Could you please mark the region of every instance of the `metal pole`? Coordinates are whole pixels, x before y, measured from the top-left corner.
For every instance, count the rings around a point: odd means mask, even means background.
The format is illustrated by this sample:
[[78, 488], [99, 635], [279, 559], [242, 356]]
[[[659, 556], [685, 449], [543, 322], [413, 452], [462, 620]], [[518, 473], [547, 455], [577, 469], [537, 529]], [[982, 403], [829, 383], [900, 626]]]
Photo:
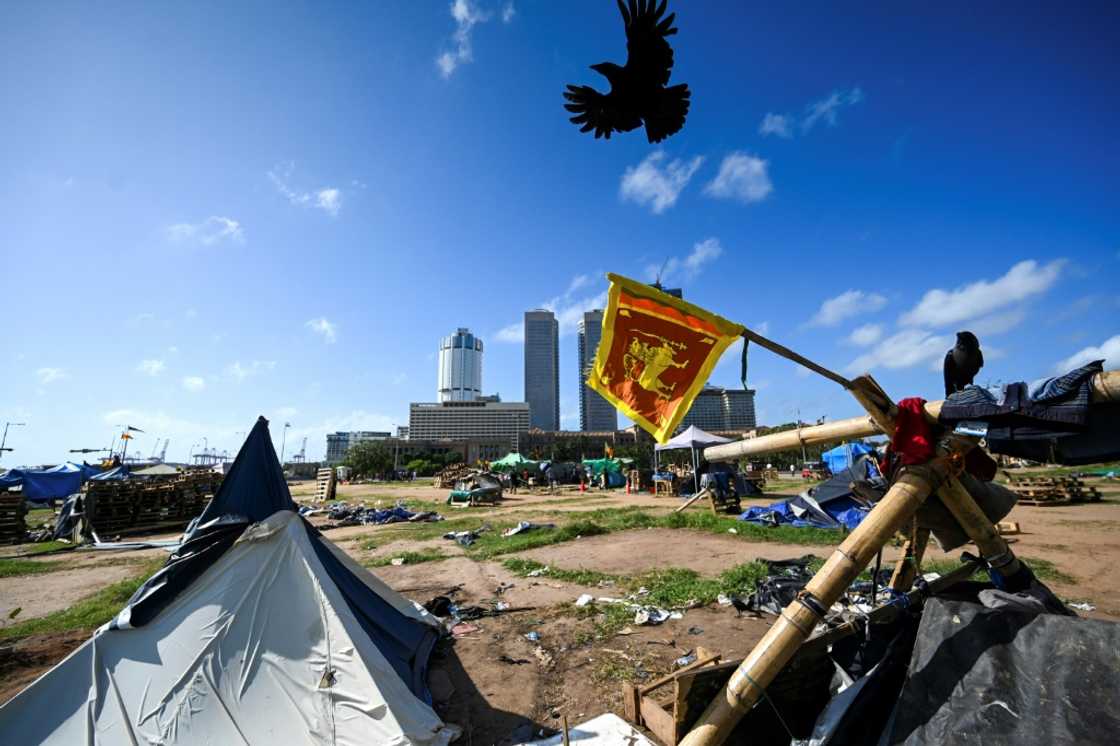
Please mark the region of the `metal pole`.
[[282, 449], [280, 459], [281, 466], [283, 466], [284, 460], [284, 456], [286, 444], [286, 434], [291, 425], [286, 422], [283, 429], [282, 445]]
[[0, 458], [2, 458], [4, 452], [14, 450], [6, 447], [6, 439], [8, 432], [10, 426], [25, 426], [27, 423], [17, 422], [16, 423], [10, 422], [6, 422], [2, 439], [0, 439]]

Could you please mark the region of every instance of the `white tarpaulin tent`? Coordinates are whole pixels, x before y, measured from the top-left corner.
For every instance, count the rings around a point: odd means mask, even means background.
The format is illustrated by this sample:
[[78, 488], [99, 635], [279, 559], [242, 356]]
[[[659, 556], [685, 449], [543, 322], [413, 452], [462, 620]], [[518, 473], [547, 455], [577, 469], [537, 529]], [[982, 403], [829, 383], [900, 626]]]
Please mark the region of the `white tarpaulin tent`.
[[[261, 519], [193, 529], [178, 554], [135, 595], [125, 610], [67, 658], [0, 709], [0, 742], [27, 744], [343, 744], [444, 745], [456, 735], [419, 696], [410, 672], [424, 670], [437, 623], [430, 615], [389, 588], [326, 541], [292, 509], [280, 509]], [[244, 488], [253, 468], [233, 471], [206, 513], [227, 494]], [[254, 438], [277, 462], [262, 418], [237, 459], [241, 461]], [[368, 618], [373, 608], [381, 619]], [[270, 472], [262, 482], [274, 482]]]
[[730, 439], [709, 433], [695, 426], [690, 426], [663, 444], [655, 444], [655, 458], [661, 451], [687, 449], [691, 451], [691, 461], [694, 479], [694, 493], [699, 491], [699, 483], [697, 450], [708, 446], [730, 442]]

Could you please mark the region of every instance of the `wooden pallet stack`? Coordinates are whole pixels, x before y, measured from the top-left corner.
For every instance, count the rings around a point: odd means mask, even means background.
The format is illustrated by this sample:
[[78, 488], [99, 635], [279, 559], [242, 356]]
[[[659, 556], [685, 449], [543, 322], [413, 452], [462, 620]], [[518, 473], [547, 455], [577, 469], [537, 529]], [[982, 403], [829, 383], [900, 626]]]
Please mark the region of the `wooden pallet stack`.
[[331, 467], [322, 468], [317, 471], [316, 501], [321, 502], [327, 502], [334, 501], [336, 497], [337, 481], [337, 474], [335, 468]]
[[169, 480], [149, 481], [132, 480], [122, 481], [92, 481], [87, 483], [85, 508], [87, 519], [95, 531], [107, 537], [127, 532], [160, 529], [181, 529], [200, 514], [221, 484], [222, 475], [208, 471], [184, 473]]
[[1086, 485], [1082, 479], [1070, 476], [1048, 477], [1014, 477], [1008, 475], [1010, 488], [1022, 496], [1018, 504], [1040, 506], [1052, 506], [1101, 501], [1101, 492], [1095, 487]]
[[454, 488], [455, 483], [459, 480], [467, 476], [471, 473], [471, 468], [465, 463], [459, 462], [447, 466], [435, 474], [433, 485], [437, 488]]
[[17, 492], [0, 492], [0, 544], [12, 544], [24, 541], [27, 530], [25, 519], [26, 509], [22, 494]]

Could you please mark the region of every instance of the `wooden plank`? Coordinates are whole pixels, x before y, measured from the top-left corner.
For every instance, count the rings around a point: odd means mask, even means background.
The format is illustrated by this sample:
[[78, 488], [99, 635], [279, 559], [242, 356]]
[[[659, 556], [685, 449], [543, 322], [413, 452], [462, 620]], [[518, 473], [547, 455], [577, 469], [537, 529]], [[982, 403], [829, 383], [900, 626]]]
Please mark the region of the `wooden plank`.
[[672, 714], [667, 712], [653, 700], [643, 697], [640, 702], [640, 709], [643, 725], [652, 732], [656, 737], [669, 746], [677, 746], [677, 733], [676, 724]]

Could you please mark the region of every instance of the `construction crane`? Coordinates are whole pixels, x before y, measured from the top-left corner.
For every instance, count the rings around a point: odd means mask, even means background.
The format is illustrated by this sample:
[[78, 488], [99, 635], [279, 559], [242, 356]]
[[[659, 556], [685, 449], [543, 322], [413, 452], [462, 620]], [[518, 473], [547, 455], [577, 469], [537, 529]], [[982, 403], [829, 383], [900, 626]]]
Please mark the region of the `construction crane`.
[[306, 454], [307, 436], [305, 436], [302, 441], [301, 448], [298, 454], [292, 457], [292, 461], [296, 463], [304, 463], [306, 460]]
[[164, 439], [163, 446], [159, 455], [158, 460], [161, 463], [165, 462], [166, 455], [169, 443], [169, 438]]

